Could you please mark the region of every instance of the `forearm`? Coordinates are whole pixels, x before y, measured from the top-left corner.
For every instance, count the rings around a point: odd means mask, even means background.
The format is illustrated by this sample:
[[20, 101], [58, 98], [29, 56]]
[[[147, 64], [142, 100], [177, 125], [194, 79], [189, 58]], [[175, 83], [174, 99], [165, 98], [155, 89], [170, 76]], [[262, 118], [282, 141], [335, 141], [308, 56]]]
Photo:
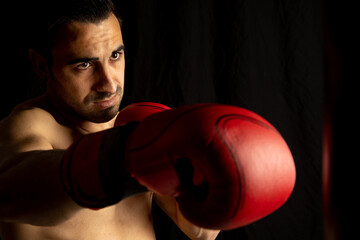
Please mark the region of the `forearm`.
[[47, 151], [32, 151], [16, 154], [8, 158], [6, 162], [10, 162], [13, 164], [6, 166], [3, 165], [0, 171], [0, 221], [21, 222], [36, 225], [55, 225], [66, 220], [82, 208], [75, 203], [68, 195], [63, 188], [60, 180], [59, 173], [60, 166], [64, 151], [58, 150], [51, 150]]
[[220, 231], [216, 230], [205, 229], [197, 226], [188, 221], [182, 214], [175, 199], [171, 197], [167, 196], [162, 196], [155, 194], [155, 200], [158, 205], [175, 223], [190, 239], [199, 240], [215, 240]]
[[188, 221], [188, 220], [184, 218], [184, 217], [179, 210], [178, 213], [180, 213], [180, 216], [178, 216], [177, 223], [179, 227], [190, 239], [197, 240], [215, 240], [218, 235], [220, 231], [219, 230], [215, 230], [207, 229], [200, 227], [196, 226]]
[[190, 238], [194, 240], [215, 240], [220, 231], [218, 230], [204, 229], [206, 228], [199, 227], [193, 224], [186, 219], [181, 213], [179, 209], [177, 209], [177, 213], [176, 220], [177, 224], [182, 231]]

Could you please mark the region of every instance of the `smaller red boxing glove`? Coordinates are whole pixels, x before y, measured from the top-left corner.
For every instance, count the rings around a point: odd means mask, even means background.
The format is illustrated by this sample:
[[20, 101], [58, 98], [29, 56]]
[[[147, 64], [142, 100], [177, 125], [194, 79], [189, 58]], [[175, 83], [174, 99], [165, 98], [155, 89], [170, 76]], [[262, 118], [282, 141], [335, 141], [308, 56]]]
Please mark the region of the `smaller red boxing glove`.
[[141, 122], [147, 117], [153, 114], [171, 109], [171, 108], [165, 105], [159, 103], [149, 102], [141, 102], [137, 103], [131, 104], [122, 109], [119, 113], [116, 119], [114, 126], [123, 126], [132, 122]]
[[99, 209], [117, 203], [123, 198], [147, 191], [147, 189], [141, 185], [134, 179], [130, 177], [125, 167], [124, 161], [126, 141], [130, 135], [141, 121], [150, 115], [170, 108], [162, 104], [145, 102], [141, 103], [132, 104], [120, 111], [115, 122], [115, 127], [111, 129], [90, 134], [84, 136], [70, 146], [65, 153], [61, 167], [61, 179], [65, 189], [77, 204], [88, 208]]

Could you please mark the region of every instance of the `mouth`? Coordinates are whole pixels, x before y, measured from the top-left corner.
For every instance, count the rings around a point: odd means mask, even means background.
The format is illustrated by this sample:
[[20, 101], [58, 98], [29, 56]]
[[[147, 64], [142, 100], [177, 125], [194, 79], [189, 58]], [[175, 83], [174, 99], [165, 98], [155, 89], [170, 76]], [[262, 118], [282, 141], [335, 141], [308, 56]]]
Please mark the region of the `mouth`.
[[99, 100], [94, 102], [93, 104], [99, 108], [104, 109], [110, 108], [114, 106], [115, 104], [116, 106], [117, 100], [117, 96], [119, 95], [115, 94], [110, 97], [105, 99]]

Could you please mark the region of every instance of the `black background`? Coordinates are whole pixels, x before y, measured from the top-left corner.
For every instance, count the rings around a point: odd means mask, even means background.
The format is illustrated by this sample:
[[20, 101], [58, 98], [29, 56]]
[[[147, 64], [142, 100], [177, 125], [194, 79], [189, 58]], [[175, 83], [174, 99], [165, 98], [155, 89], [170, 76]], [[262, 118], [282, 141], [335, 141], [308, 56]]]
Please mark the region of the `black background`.
[[281, 133], [287, 142], [293, 154], [297, 169], [297, 180], [294, 192], [286, 204], [276, 212], [264, 219], [242, 229], [241, 237], [237, 237], [235, 231], [229, 239], [263, 239], [306, 240], [322, 238], [322, 197], [321, 178], [323, 71], [322, 2], [313, 0], [297, 1], [254, 0], [248, 1], [203, 1], [183, 0], [181, 1], [124, 1], [119, 4], [124, 20], [123, 27], [127, 61], [125, 105], [134, 101], [155, 101], [174, 107], [181, 105], [203, 102], [215, 102], [235, 105], [247, 108], [258, 113], [270, 121]]
[[[185, 0], [178, 1], [160, 0], [117, 0], [116, 3], [123, 18], [123, 32], [126, 49], [126, 91], [122, 106], [133, 102], [146, 101], [160, 102], [171, 107], [204, 102], [212, 102], [236, 105], [247, 108], [265, 117], [280, 131], [292, 151], [297, 169], [297, 180], [294, 192], [286, 204], [273, 214], [253, 224], [233, 232], [231, 239], [239, 239], [236, 234], [241, 231], [241, 239], [285, 239], [299, 240], [322, 239], [323, 230], [322, 197], [322, 140], [324, 67], [323, 36], [324, 22], [330, 26], [330, 38], [334, 40], [336, 47], [340, 49], [340, 57], [345, 64], [351, 54], [350, 43], [346, 41], [352, 21], [347, 11], [352, 8], [342, 1], [327, 1], [328, 15], [324, 15], [324, 3], [319, 0]], [[1, 101], [3, 105], [0, 118], [7, 116], [13, 107], [26, 99], [40, 94], [43, 89], [41, 82], [33, 74], [28, 60], [26, 38], [31, 33], [23, 14], [27, 10], [16, 4], [7, 4], [2, 6], [2, 58]], [[349, 63], [342, 86], [352, 77]]]

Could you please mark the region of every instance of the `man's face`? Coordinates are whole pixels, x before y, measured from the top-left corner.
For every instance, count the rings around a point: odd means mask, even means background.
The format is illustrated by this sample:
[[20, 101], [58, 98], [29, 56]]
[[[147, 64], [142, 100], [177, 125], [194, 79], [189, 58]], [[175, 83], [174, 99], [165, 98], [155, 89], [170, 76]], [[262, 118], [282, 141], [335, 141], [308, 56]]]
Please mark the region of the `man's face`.
[[55, 100], [57, 105], [61, 106], [63, 111], [69, 114], [74, 114], [79, 118], [87, 121], [96, 122], [105, 122], [110, 120], [116, 116], [123, 95], [125, 62], [123, 41], [119, 22], [112, 13], [108, 18], [97, 24], [80, 22], [72, 22], [61, 27], [57, 33], [52, 51], [52, 55], [51, 76], [48, 82], [48, 93], [52, 95]]

